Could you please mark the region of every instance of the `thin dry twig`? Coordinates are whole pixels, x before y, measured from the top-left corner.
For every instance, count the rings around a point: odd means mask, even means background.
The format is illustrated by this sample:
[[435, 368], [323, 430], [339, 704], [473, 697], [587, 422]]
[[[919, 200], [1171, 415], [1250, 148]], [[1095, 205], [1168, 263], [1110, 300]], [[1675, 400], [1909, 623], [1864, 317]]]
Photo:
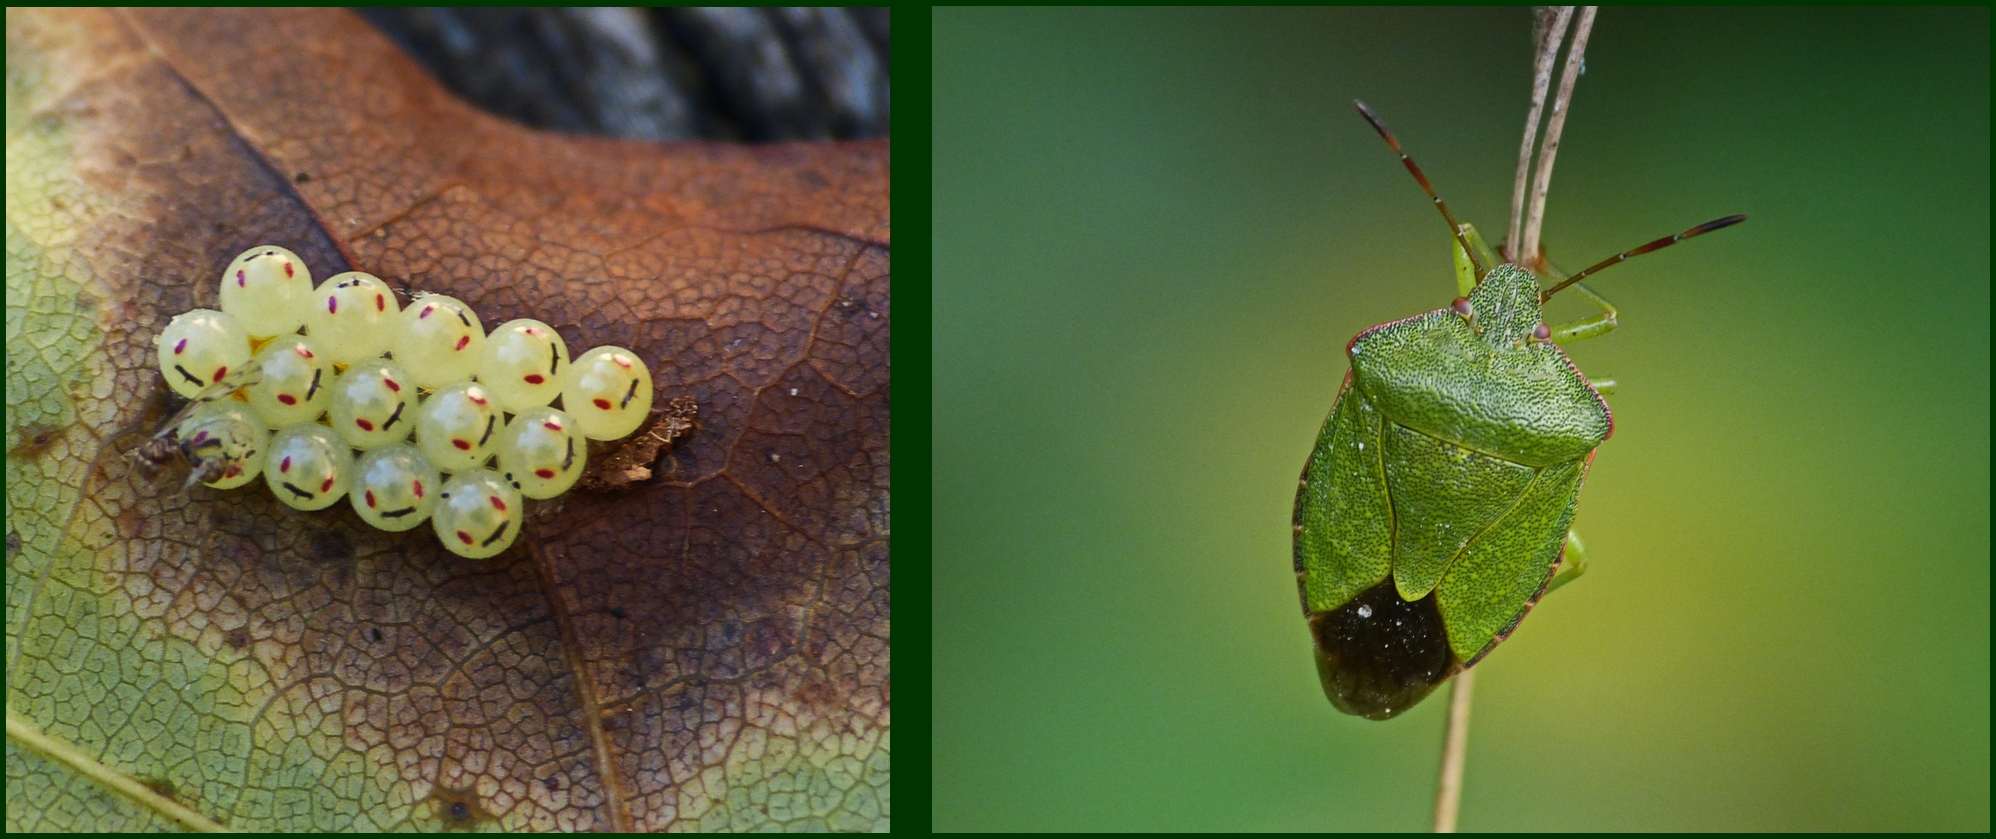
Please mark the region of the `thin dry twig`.
[[1549, 183], [1573, 88], [1577, 80], [1587, 42], [1598, 7], [1583, 7], [1575, 24], [1558, 95], [1554, 103], [1539, 153], [1534, 182], [1520, 253], [1513, 255], [1513, 261], [1536, 271], [1543, 269], [1540, 235]]
[[1434, 831], [1438, 833], [1454, 833], [1456, 829], [1466, 752], [1469, 718], [1475, 671], [1470, 668], [1455, 677], [1451, 698], [1444, 744], [1442, 768], [1442, 780], [1437, 799]]
[[[1528, 171], [1531, 167], [1530, 149], [1549, 82], [1552, 63], [1574, 7], [1556, 7], [1549, 16], [1544, 8], [1538, 9], [1535, 28], [1539, 35], [1539, 53], [1535, 71], [1532, 108], [1522, 143], [1505, 257], [1536, 272], [1545, 270], [1540, 245], [1540, 231], [1553, 163], [1597, 7], [1582, 7], [1574, 30], [1561, 83], [1539, 153], [1530, 204], [1520, 242], [1519, 212]], [[1435, 813], [1434, 832], [1455, 833], [1466, 757], [1469, 718], [1474, 686], [1474, 669], [1468, 669], [1455, 677], [1448, 716]]]
[[1504, 254], [1505, 258], [1515, 261], [1520, 251], [1522, 222], [1524, 217], [1526, 189], [1531, 169], [1532, 151], [1558, 52], [1572, 17], [1573, 7], [1534, 7], [1538, 49], [1530, 109], [1521, 144]]

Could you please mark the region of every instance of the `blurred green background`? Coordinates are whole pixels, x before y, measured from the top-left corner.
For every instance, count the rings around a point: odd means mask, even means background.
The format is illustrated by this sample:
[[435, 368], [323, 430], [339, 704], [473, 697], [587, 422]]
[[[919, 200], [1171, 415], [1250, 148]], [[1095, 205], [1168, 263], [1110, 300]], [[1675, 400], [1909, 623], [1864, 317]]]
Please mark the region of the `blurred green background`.
[[[1345, 370], [1344, 343], [1364, 327], [1447, 305], [1453, 293], [1444, 223], [1349, 102], [1362, 97], [1387, 120], [1459, 216], [1489, 231], [1503, 226], [1529, 88], [1530, 22], [1522, 10], [936, 10], [934, 14], [935, 829], [1425, 829], [1430, 815], [1447, 692], [1384, 724], [1337, 714], [1320, 693], [1290, 569], [1290, 512], [1296, 478]], [[1989, 10], [1607, 10], [1596, 24], [1552, 184], [1546, 247], [1568, 270], [1704, 220], [1743, 211], [1752, 221], [1607, 271], [1595, 286], [1623, 309], [1622, 328], [1571, 350], [1584, 372], [1618, 378], [1617, 434], [1598, 451], [1575, 524], [1591, 548], [1592, 574], [1549, 598], [1480, 669], [1461, 822], [1464, 830], [1987, 830], [1989, 826]]]

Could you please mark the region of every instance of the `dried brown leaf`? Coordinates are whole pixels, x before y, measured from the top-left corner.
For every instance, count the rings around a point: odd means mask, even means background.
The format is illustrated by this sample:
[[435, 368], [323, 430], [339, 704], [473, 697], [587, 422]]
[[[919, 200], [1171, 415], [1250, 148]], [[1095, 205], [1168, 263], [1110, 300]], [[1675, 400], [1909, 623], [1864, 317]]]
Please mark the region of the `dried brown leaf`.
[[[490, 822], [510, 829], [883, 828], [888, 824], [888, 145], [881, 143], [766, 146], [659, 145], [537, 133], [487, 116], [452, 98], [363, 22], [339, 10], [8, 10], [9, 704], [47, 731], [174, 791], [174, 797], [232, 827], [256, 829], [436, 828]], [[633, 348], [650, 363], [661, 402], [683, 396], [697, 406], [699, 430], [671, 447], [672, 471], [619, 493], [583, 494], [530, 525], [516, 548], [488, 562], [445, 553], [425, 528], [399, 535], [370, 530], [344, 504], [312, 514], [284, 507], [260, 488], [178, 491], [177, 482], [143, 476], [126, 457], [164, 413], [150, 339], [175, 312], [216, 304], [216, 277], [234, 254], [261, 242], [287, 246], [320, 276], [365, 269], [399, 287], [451, 294], [472, 304], [489, 326], [520, 316], [556, 324], [574, 352], [605, 343]], [[9, 826], [15, 829], [151, 825], [33, 759], [9, 751]]]

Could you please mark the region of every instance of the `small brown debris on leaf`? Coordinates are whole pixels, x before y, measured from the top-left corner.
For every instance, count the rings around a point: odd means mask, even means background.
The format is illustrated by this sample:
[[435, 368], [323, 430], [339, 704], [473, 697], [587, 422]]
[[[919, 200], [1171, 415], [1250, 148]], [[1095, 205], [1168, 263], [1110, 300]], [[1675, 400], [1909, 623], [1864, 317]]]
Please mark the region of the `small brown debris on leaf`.
[[614, 448], [607, 454], [598, 455], [593, 444], [588, 469], [576, 484], [576, 488], [591, 491], [621, 491], [630, 489], [633, 484], [649, 480], [653, 474], [652, 468], [662, 450], [688, 435], [696, 426], [697, 406], [692, 396], [679, 396], [661, 408], [655, 408], [643, 426], [633, 436], [607, 444]]

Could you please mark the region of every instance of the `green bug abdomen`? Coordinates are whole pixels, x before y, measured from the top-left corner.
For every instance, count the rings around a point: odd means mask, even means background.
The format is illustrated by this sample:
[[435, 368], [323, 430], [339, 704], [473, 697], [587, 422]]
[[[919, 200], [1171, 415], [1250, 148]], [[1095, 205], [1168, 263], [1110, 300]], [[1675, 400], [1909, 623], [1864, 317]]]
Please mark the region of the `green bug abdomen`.
[[1402, 425], [1349, 379], [1304, 471], [1295, 510], [1295, 562], [1304, 609], [1311, 623], [1320, 674], [1327, 695], [1341, 710], [1379, 720], [1398, 714], [1498, 643], [1538, 598], [1558, 561], [1585, 464], [1584, 458], [1535, 467], [1464, 447]]

